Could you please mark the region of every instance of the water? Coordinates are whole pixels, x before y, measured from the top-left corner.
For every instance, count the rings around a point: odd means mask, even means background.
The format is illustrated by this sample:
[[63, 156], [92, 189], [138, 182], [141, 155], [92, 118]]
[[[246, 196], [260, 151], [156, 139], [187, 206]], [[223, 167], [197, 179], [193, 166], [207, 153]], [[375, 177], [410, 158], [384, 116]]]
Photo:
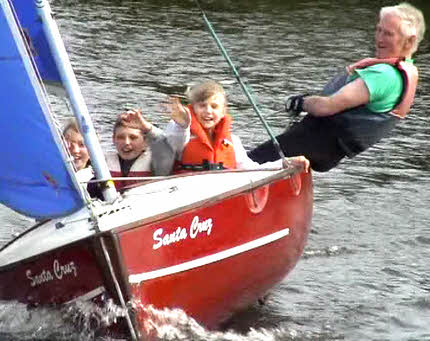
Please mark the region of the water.
[[[430, 273], [427, 266], [430, 254], [429, 195], [430, 171], [428, 140], [430, 126], [426, 108], [430, 106], [429, 40], [427, 36], [415, 58], [421, 73], [417, 99], [412, 115], [397, 127], [393, 136], [352, 160], [346, 160], [330, 173], [314, 174], [315, 205], [312, 231], [303, 257], [288, 278], [275, 288], [263, 306], [256, 305], [236, 317], [220, 331], [206, 331], [178, 311], [163, 313], [170, 326], [159, 330], [159, 340], [430, 340]], [[212, 78], [223, 83], [229, 96], [230, 109], [234, 116], [234, 129], [248, 149], [265, 140], [267, 135], [203, 25], [201, 17], [192, 1], [57, 0], [52, 5], [84, 95], [105, 149], [111, 149], [111, 127], [116, 114], [129, 105], [140, 106], [153, 122], [162, 124], [169, 119], [161, 104], [168, 94], [181, 93], [190, 85], [202, 79]], [[251, 87], [268, 122], [277, 134], [288, 124], [288, 119], [283, 113], [276, 113], [286, 96], [299, 93], [316, 93], [325, 81], [346, 64], [372, 54], [374, 25], [378, 8], [394, 2], [349, 0], [341, 1], [220, 1], [203, 1], [207, 14], [242, 76]], [[112, 340], [116, 338], [97, 336], [99, 322], [91, 308], [84, 308], [86, 319], [78, 330], [71, 311], [29, 310], [24, 305], [0, 304], [0, 340]], [[0, 242], [4, 243], [31, 224], [29, 220], [0, 207]], [[423, 9], [429, 22], [430, 4], [424, 0], [411, 2]], [[65, 103], [53, 101], [61, 120], [65, 119]]]

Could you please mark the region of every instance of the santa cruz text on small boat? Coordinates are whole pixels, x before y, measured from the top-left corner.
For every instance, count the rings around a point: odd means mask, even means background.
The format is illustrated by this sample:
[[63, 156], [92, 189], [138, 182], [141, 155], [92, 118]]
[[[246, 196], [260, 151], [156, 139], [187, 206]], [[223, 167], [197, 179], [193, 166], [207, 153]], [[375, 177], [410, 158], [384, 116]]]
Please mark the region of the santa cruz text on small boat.
[[198, 216], [195, 216], [192, 221], [189, 229], [189, 233], [187, 233], [187, 229], [183, 227], [178, 227], [175, 232], [171, 233], [164, 233], [164, 229], [160, 228], [155, 231], [153, 235], [154, 242], [153, 249], [155, 250], [159, 248], [170, 244], [179, 242], [188, 238], [188, 236], [193, 239], [197, 237], [201, 233], [207, 232], [205, 233], [209, 236], [212, 230], [213, 224], [212, 218], [209, 218], [200, 222]]
[[77, 268], [73, 261], [62, 265], [58, 260], [54, 260], [52, 270], [43, 269], [39, 274], [33, 275], [30, 269], [26, 271], [26, 276], [31, 282], [31, 287], [35, 287], [47, 282], [53, 281], [54, 279], [61, 280], [66, 276], [74, 275], [74, 277], [77, 277]]

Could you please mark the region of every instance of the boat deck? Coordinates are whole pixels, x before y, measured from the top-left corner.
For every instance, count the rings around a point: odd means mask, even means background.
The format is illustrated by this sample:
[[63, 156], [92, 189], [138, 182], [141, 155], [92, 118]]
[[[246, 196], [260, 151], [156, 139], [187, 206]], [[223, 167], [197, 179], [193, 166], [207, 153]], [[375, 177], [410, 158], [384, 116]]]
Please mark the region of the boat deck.
[[127, 190], [120, 198], [110, 205], [97, 200], [93, 201], [91, 205], [93, 214], [87, 206], [66, 217], [51, 220], [27, 231], [3, 248], [0, 252], [0, 267], [8, 265], [92, 236], [97, 232], [91, 217], [97, 215], [97, 229], [101, 232], [106, 232], [118, 227], [147, 220], [154, 221], [176, 214], [185, 209], [195, 208], [209, 200], [216, 201], [221, 197], [225, 198], [292, 174], [295, 170], [256, 170], [254, 171], [221, 171], [203, 172], [198, 174], [173, 176], [160, 181], [149, 182]]

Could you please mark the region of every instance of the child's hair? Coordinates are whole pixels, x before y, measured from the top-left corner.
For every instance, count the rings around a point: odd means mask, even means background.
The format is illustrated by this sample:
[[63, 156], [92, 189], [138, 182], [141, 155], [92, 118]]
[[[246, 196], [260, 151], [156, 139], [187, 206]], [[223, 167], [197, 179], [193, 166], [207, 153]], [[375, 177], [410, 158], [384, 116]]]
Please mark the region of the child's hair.
[[197, 84], [190, 89], [187, 89], [186, 93], [188, 100], [192, 103], [202, 102], [206, 100], [215, 94], [220, 93], [224, 96], [226, 105], [226, 97], [225, 92], [222, 86], [218, 83], [212, 80], [208, 80]]
[[[140, 128], [136, 126], [131, 123], [129, 123], [125, 121], [121, 118], [121, 114], [120, 113], [117, 117], [113, 127], [113, 136], [115, 137], [116, 132], [118, 128], [123, 127], [131, 128], [135, 129], [139, 129]], [[145, 139], [146, 134], [142, 131], [141, 132], [142, 134]]]
[[75, 118], [70, 118], [66, 123], [62, 131], [63, 135], [69, 130], [72, 130], [76, 132], [77, 133], [81, 133], [77, 122]]
[[[77, 120], [74, 118], [70, 118], [66, 123], [62, 131], [62, 132], [63, 138], [69, 130], [71, 130], [82, 135]], [[89, 158], [85, 166], [86, 167], [88, 167], [90, 164], [91, 166], [91, 161]]]

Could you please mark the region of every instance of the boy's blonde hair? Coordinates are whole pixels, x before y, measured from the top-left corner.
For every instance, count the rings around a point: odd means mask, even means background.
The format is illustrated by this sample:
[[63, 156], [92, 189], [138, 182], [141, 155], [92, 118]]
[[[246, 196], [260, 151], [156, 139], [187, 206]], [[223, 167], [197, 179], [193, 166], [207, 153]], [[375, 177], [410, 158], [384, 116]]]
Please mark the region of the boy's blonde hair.
[[212, 80], [208, 80], [197, 84], [190, 89], [187, 89], [186, 93], [188, 100], [192, 103], [203, 102], [212, 96], [218, 93], [222, 94], [224, 98], [226, 106], [227, 102], [225, 92], [223, 87], [218, 83]]

